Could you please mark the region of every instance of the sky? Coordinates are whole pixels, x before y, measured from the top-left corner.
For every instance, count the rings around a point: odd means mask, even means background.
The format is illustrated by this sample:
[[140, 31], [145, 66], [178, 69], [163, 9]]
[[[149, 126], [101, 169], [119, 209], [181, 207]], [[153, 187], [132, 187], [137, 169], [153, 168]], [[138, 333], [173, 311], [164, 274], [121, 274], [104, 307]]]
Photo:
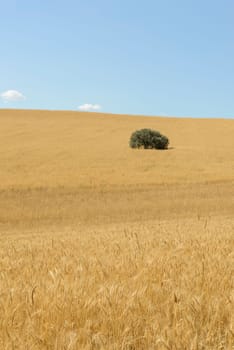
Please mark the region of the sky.
[[7, 108], [100, 111], [111, 113], [172, 116], [213, 117], [230, 118], [234, 116], [234, 0], [96, 0], [0, 0], [0, 108]]

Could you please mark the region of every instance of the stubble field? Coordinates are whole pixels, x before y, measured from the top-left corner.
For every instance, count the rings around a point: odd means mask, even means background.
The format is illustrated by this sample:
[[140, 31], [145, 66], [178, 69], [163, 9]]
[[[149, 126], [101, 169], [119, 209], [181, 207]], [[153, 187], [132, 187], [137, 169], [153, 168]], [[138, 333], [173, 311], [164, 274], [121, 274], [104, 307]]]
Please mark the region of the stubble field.
[[[234, 246], [234, 120], [219, 120], [141, 117], [69, 112], [0, 110], [0, 349], [137, 349], [191, 349], [234, 349], [234, 290], [233, 286]], [[131, 132], [144, 127], [153, 128], [168, 136], [171, 142], [168, 151], [132, 150], [127, 146]]]

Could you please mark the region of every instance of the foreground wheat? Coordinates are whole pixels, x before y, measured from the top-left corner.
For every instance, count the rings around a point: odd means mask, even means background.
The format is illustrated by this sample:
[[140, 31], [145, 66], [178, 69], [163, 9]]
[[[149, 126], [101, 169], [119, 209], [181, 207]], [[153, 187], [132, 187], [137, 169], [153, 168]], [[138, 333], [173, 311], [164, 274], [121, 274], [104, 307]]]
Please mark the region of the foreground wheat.
[[26, 233], [22, 235], [1, 236], [0, 265], [0, 349], [167, 349], [232, 349], [233, 335], [232, 313], [233, 309], [233, 250], [233, 223], [229, 223], [223, 229], [216, 223], [208, 225], [199, 221], [180, 225], [176, 223], [151, 223], [136, 225], [110, 226], [104, 229], [91, 230], [79, 229], [62, 233], [46, 232]]

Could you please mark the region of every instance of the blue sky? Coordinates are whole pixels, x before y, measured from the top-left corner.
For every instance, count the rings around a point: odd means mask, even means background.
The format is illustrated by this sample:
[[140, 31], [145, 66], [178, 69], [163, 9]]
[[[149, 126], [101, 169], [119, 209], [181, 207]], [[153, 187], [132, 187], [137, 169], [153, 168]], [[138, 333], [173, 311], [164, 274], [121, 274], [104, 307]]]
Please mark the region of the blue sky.
[[114, 113], [206, 117], [234, 117], [234, 0], [143, 0], [66, 0], [16, 0], [6, 1], [0, 0], [0, 28], [1, 32], [0, 51], [0, 108], [60, 109], [65, 110], [91, 109]]

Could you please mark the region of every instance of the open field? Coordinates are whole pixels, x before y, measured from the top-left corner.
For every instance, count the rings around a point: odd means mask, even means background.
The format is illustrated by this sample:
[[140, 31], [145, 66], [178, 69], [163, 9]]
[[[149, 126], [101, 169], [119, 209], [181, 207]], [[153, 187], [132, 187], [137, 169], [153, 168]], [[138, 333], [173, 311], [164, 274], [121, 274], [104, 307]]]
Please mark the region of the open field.
[[[0, 349], [82, 349], [150, 349], [193, 350], [234, 349], [234, 287], [233, 283], [234, 247], [234, 120], [161, 118], [107, 115], [91, 113], [34, 111], [0, 110]], [[127, 146], [131, 132], [143, 127], [157, 129], [170, 138], [171, 147], [168, 151], [132, 150]]]

